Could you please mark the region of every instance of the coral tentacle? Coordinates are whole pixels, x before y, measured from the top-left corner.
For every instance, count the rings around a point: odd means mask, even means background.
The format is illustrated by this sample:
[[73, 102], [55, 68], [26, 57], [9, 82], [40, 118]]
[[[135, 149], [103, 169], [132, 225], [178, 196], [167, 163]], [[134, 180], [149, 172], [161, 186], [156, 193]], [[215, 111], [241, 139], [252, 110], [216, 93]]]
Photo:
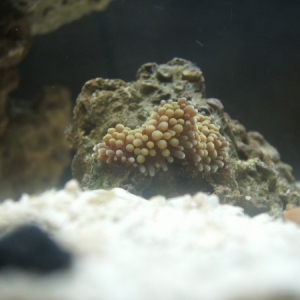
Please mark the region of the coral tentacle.
[[181, 98], [176, 101], [171, 100], [165, 101], [161, 101], [160, 105], [155, 107], [148, 120], [139, 128], [133, 130], [121, 124], [117, 124], [114, 128], [109, 128], [107, 134], [103, 137], [103, 141], [94, 147], [93, 159], [105, 163], [113, 163], [118, 161], [122, 163], [126, 163], [138, 168], [142, 174], [153, 176], [161, 169], [165, 171], [168, 169], [167, 164], [172, 162], [176, 159], [181, 160], [183, 164], [189, 164], [194, 166], [198, 171], [208, 173], [213, 173], [224, 166], [224, 162], [226, 157], [226, 150], [228, 143], [220, 133], [219, 128], [213, 121], [211, 117], [200, 114], [193, 104], [185, 98]]

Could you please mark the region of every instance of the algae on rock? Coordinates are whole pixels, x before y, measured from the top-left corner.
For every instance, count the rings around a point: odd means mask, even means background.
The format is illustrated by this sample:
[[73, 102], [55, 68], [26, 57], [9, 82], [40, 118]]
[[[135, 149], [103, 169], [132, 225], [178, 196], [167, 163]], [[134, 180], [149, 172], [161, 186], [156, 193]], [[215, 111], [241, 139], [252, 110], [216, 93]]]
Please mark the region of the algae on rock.
[[[243, 207], [248, 214], [253, 215], [263, 212], [268, 212], [276, 216], [282, 215], [283, 210], [300, 204], [300, 193], [296, 186], [291, 167], [280, 161], [279, 153], [257, 132], [248, 132], [238, 121], [232, 120], [228, 114], [224, 112], [222, 103], [218, 99], [205, 98], [205, 91], [204, 78], [200, 69], [187, 60], [176, 58], [165, 64], [146, 63], [137, 71], [137, 81], [127, 83], [119, 79], [108, 79], [98, 78], [88, 81], [84, 86], [78, 98], [74, 111], [73, 125], [67, 133], [67, 137], [70, 144], [76, 151], [72, 166], [74, 177], [81, 182], [84, 189], [91, 189], [121, 187], [126, 189], [135, 194], [150, 197], [157, 194], [162, 194], [168, 197], [187, 193], [192, 194], [199, 191], [218, 194], [223, 203], [227, 203]], [[142, 125], [148, 117], [154, 106], [162, 100], [174, 99], [184, 97], [192, 102], [200, 112], [212, 118], [216, 124], [220, 126], [220, 131], [229, 143], [228, 156], [226, 166], [214, 174], [205, 174], [190, 166], [183, 166], [175, 161], [169, 165], [169, 170], [165, 172], [161, 171], [153, 177], [141, 175], [137, 169], [129, 167], [121, 163], [108, 164], [95, 162], [92, 157], [93, 147], [101, 141], [108, 128], [113, 127], [119, 123], [132, 128]]]

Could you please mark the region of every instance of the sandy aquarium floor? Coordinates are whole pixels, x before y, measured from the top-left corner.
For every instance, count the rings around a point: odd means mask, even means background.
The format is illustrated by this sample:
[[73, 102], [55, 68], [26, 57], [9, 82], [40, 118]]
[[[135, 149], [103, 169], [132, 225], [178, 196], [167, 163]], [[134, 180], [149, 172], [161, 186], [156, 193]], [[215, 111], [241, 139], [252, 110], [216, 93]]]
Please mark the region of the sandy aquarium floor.
[[76, 181], [69, 181], [63, 190], [49, 190], [40, 195], [30, 196], [24, 195], [19, 202], [7, 200], [0, 205], [0, 231], [6, 232], [25, 224], [34, 223], [49, 234], [51, 239], [74, 256], [70, 267], [62, 271], [56, 271], [45, 274], [5, 268], [0, 270], [0, 299], [48, 300], [125, 299], [162, 299], [276, 299], [300, 299], [300, 228], [293, 223], [276, 220], [265, 214], [251, 218], [245, 215], [239, 207], [220, 205], [217, 196], [199, 193], [194, 196], [187, 195], [171, 199], [158, 196], [148, 200], [135, 196], [119, 188], [111, 190], [81, 191]]

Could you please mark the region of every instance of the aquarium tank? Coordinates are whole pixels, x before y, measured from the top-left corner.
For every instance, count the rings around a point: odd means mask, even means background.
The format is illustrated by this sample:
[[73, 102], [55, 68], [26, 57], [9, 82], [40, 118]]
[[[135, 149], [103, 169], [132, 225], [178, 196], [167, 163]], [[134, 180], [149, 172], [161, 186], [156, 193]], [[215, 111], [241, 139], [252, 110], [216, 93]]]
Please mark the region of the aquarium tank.
[[296, 280], [300, 275], [300, 182], [299, 138], [300, 126], [300, 72], [300, 1], [200, 0], [2, 0], [0, 4], [0, 299], [285, 299], [300, 299], [300, 290]]

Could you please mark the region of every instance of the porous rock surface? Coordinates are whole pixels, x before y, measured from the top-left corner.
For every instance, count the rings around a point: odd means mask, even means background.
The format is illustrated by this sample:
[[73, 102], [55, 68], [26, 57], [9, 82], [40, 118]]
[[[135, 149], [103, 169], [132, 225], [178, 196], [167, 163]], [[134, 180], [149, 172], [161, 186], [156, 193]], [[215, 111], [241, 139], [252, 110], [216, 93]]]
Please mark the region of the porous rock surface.
[[47, 191], [40, 195], [31, 196], [25, 195], [18, 201], [7, 200], [0, 205], [0, 238], [4, 238], [20, 226], [30, 223], [34, 223], [47, 232], [59, 245], [73, 254], [73, 263], [70, 269], [44, 276], [18, 269], [0, 269], [0, 299], [46, 300], [71, 300], [100, 299], [113, 300], [130, 299], [137, 300], [210, 299], [221, 300], [244, 299], [271, 300], [280, 299], [291, 300], [300, 298], [300, 287], [299, 283], [300, 271], [300, 229], [294, 224], [276, 220], [266, 214], [262, 214], [251, 218], [243, 213], [241, 208], [228, 205], [220, 205], [217, 196], [200, 193], [169, 199], [160, 196], [147, 200], [129, 193], [123, 189], [81, 191], [76, 182], [71, 180], [64, 189], [57, 191]]
[[32, 43], [33, 36], [50, 32], [91, 12], [105, 9], [111, 0], [0, 0], [0, 150], [0, 200], [7, 196], [19, 197], [21, 192], [37, 192], [57, 183], [66, 166], [69, 162], [69, 154], [63, 133], [70, 120], [70, 93], [64, 88], [45, 89], [41, 91], [42, 96], [38, 99], [39, 103], [31, 99], [27, 99], [28, 103], [25, 105], [9, 98], [10, 93], [17, 88], [19, 81], [19, 72], [15, 66], [21, 62], [28, 52]]
[[0, 137], [5, 131], [9, 121], [8, 98], [10, 92], [17, 88], [19, 81], [19, 73], [17, 69], [13, 68], [16, 65], [21, 62], [28, 52], [31, 45], [32, 37], [27, 19], [20, 12], [9, 6], [7, 1], [5, 0], [0, 2]]
[[18, 12], [26, 17], [29, 26], [30, 32], [33, 35], [44, 34], [52, 31], [67, 23], [69, 23], [80, 18], [85, 15], [94, 11], [100, 11], [106, 8], [111, 1], [111, 0], [35, 0], [2, 0], [2, 4], [7, 6]]
[[[74, 177], [79, 180], [85, 189], [90, 189], [122, 187], [137, 195], [142, 195], [147, 198], [157, 194], [169, 196], [193, 193], [200, 191], [219, 195], [222, 202], [242, 206], [251, 216], [261, 212], [268, 212], [279, 217], [285, 209], [299, 205], [300, 196], [293, 177], [291, 167], [281, 161], [278, 151], [268, 143], [259, 132], [248, 132], [238, 121], [232, 120], [228, 114], [224, 112], [222, 103], [218, 99], [205, 98], [205, 89], [204, 80], [201, 70], [190, 62], [183, 59], [176, 58], [165, 64], [148, 63], [142, 66], [137, 72], [137, 80], [133, 82], [125, 82], [119, 79], [114, 80], [99, 78], [88, 81], [84, 86], [78, 98], [74, 111], [73, 126], [67, 134], [68, 141], [76, 151], [72, 166]], [[192, 100], [199, 112], [208, 116], [213, 119], [216, 125], [220, 126], [220, 132], [229, 143], [226, 166], [214, 174], [203, 174], [191, 166], [181, 166], [175, 162], [169, 165], [169, 169], [165, 172], [161, 171], [152, 178], [148, 176], [144, 176], [136, 169], [120, 163], [103, 163], [95, 162], [92, 156], [94, 146], [99, 143], [107, 132], [108, 128], [114, 127], [119, 123], [132, 128], [140, 127], [148, 117], [154, 106], [159, 104], [163, 100], [176, 99], [184, 96], [187, 100]]]
[[9, 103], [7, 100], [10, 92], [14, 90], [18, 85], [19, 79], [19, 72], [13, 69], [12, 69], [4, 71], [0, 71], [0, 137], [3, 135], [9, 122]]
[[7, 96], [9, 92], [16, 88], [18, 83], [18, 70], [10, 69], [20, 63], [27, 54], [32, 43], [33, 36], [47, 33], [56, 29], [67, 23], [71, 22], [93, 11], [99, 11], [105, 9], [111, 0], [100, 0], [96, 1], [88, 0], [53, 0], [2, 0], [0, 3], [0, 115], [1, 119], [0, 128], [0, 135], [5, 130], [5, 126], [8, 117], [6, 108], [8, 100]]
[[7, 111], [9, 111], [9, 121], [7, 122], [6, 129], [0, 136], [0, 201], [8, 197], [18, 198], [24, 192], [31, 193], [40, 192], [52, 186], [57, 185], [71, 159], [70, 150], [64, 137], [64, 131], [71, 121], [71, 94], [67, 88], [56, 86], [51, 86], [43, 89], [39, 95], [34, 101], [17, 102], [11, 101], [7, 106]]

